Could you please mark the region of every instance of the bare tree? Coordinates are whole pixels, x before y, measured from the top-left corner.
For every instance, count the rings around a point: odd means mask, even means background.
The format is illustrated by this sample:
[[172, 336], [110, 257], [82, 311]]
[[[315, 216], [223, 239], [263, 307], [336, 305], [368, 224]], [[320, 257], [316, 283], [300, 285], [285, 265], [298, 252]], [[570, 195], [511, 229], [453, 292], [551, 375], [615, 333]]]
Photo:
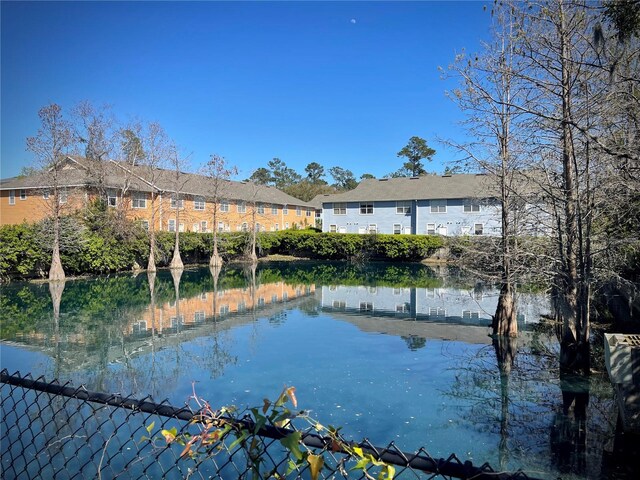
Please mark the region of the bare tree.
[[464, 152], [471, 168], [488, 174], [497, 194], [501, 219], [501, 234], [499, 246], [501, 289], [492, 327], [494, 335], [517, 336], [517, 322], [515, 286], [518, 280], [517, 260], [518, 262], [517, 237], [520, 232], [516, 207], [519, 197], [524, 193], [515, 188], [521, 184], [522, 176], [517, 173], [521, 166], [518, 143], [522, 141], [524, 133], [519, 127], [521, 113], [514, 107], [523, 101], [523, 92], [515, 71], [522, 68], [514, 54], [517, 42], [516, 20], [513, 7], [507, 2], [494, 5], [492, 38], [490, 42], [484, 43], [482, 53], [471, 56], [461, 54], [457, 56], [456, 61], [449, 69], [450, 74], [459, 79], [461, 86], [449, 93], [449, 97], [459, 105], [466, 115], [464, 124], [473, 140], [463, 144], [455, 143], [455, 147]]
[[175, 239], [173, 256], [170, 265], [170, 269], [180, 269], [184, 268], [180, 253], [179, 243], [180, 225], [180, 213], [184, 206], [184, 188], [189, 177], [181, 173], [186, 164], [186, 160], [180, 154], [176, 145], [171, 145], [169, 158], [173, 171], [173, 187], [172, 202], [175, 213]]
[[220, 267], [223, 262], [221, 257], [218, 252], [218, 222], [221, 202], [225, 199], [228, 188], [230, 184], [229, 179], [238, 173], [236, 166], [229, 166], [225, 158], [213, 153], [205, 166], [204, 173], [208, 178], [210, 187], [209, 191], [210, 193], [209, 197], [212, 203], [213, 237], [213, 249], [210, 261], [210, 267]]
[[146, 182], [150, 187], [151, 213], [149, 232], [149, 256], [147, 270], [151, 272], [156, 272], [156, 266], [155, 257], [156, 243], [155, 231], [157, 222], [157, 217], [162, 205], [162, 199], [161, 192], [157, 186], [157, 182], [160, 177], [161, 169], [169, 154], [169, 140], [164, 130], [160, 124], [156, 122], [151, 122], [142, 129], [140, 138], [144, 154], [141, 158], [143, 165], [142, 173]]
[[64, 280], [65, 275], [60, 256], [60, 220], [66, 200], [66, 191], [63, 186], [62, 171], [66, 161], [66, 156], [74, 141], [73, 129], [71, 123], [62, 115], [62, 109], [59, 105], [52, 103], [40, 109], [38, 113], [41, 125], [36, 136], [27, 138], [27, 149], [35, 154], [37, 164], [47, 184], [47, 204], [53, 220], [52, 231], [53, 229], [52, 259], [49, 274], [49, 281]]

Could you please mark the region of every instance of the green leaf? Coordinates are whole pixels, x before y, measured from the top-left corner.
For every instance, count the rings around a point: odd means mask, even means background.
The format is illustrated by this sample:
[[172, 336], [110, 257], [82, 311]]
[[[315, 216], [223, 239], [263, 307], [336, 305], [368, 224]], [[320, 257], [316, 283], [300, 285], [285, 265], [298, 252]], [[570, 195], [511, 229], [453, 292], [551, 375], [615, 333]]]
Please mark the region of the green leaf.
[[229, 445], [228, 450], [232, 450], [239, 444], [245, 440], [248, 436], [247, 431], [243, 430], [241, 435], [233, 442]]
[[153, 429], [155, 425], [155, 422], [153, 422], [148, 426], [147, 425], [146, 429], [149, 434]]
[[303, 454], [299, 447], [299, 444], [301, 440], [302, 434], [301, 432], [294, 432], [280, 440], [281, 444], [291, 452], [297, 460], [301, 460], [303, 458]]

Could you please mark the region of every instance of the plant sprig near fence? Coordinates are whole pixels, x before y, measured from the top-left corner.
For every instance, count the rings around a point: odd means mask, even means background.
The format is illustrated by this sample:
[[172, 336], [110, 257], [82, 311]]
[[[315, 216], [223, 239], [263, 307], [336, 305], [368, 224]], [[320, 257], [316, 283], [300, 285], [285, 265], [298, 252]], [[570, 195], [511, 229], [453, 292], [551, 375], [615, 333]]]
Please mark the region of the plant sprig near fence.
[[[276, 401], [235, 413], [230, 409], [215, 410], [199, 401], [198, 409], [173, 407], [165, 402], [157, 404], [150, 399], [137, 400], [119, 395], [90, 392], [83, 388], [9, 373], [4, 369], [0, 375], [1, 410], [3, 435], [1, 456], [2, 478], [141, 478], [362, 478], [460, 478], [489, 479], [528, 478], [523, 472], [494, 472], [488, 464], [478, 467], [469, 462], [462, 462], [454, 454], [446, 459], [432, 458], [423, 447], [415, 453], [404, 453], [392, 443], [381, 449], [366, 441], [355, 443], [345, 440], [334, 427], [319, 428], [317, 422], [308, 420], [305, 415], [290, 410], [284, 404], [295, 399], [291, 389], [285, 389]], [[299, 428], [298, 418], [305, 419], [305, 428]]]

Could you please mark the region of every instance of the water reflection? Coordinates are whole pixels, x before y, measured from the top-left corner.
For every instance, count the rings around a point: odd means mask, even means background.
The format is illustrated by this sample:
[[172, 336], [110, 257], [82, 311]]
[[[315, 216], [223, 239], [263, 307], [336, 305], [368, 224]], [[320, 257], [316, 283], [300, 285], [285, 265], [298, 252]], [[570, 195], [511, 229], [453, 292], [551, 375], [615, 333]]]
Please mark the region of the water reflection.
[[30, 365], [36, 375], [72, 380], [94, 390], [123, 392], [181, 402], [191, 390], [191, 381], [200, 382], [200, 393], [218, 403], [256, 404], [285, 383], [297, 386], [319, 418], [344, 426], [346, 433], [384, 443], [396, 438], [406, 450], [426, 445], [434, 455], [446, 456], [455, 451], [504, 469], [530, 466], [536, 476], [542, 471], [567, 472], [589, 476], [604, 459], [612, 403], [603, 384], [576, 386], [574, 380], [560, 377], [557, 368], [558, 342], [552, 332], [544, 332], [536, 325], [541, 313], [548, 313], [548, 302], [543, 295], [527, 294], [519, 296], [519, 339], [491, 339], [489, 326], [499, 293], [497, 289], [445, 271], [435, 271], [421, 265], [356, 266], [347, 264], [296, 263], [218, 267], [68, 281], [64, 284], [10, 284], [0, 294], [3, 345], [19, 345], [19, 352], [46, 354], [47, 361], [38, 366], [34, 355], [22, 364], [3, 355], [8, 367]]

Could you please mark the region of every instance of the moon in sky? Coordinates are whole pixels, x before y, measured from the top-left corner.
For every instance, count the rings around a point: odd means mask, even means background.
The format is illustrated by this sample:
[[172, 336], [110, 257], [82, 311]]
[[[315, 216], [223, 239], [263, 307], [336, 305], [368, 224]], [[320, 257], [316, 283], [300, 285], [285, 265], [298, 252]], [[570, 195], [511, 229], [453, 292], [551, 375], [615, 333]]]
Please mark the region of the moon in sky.
[[354, 18], [353, 17], [350, 21], [351, 24], [356, 24], [356, 19]]

